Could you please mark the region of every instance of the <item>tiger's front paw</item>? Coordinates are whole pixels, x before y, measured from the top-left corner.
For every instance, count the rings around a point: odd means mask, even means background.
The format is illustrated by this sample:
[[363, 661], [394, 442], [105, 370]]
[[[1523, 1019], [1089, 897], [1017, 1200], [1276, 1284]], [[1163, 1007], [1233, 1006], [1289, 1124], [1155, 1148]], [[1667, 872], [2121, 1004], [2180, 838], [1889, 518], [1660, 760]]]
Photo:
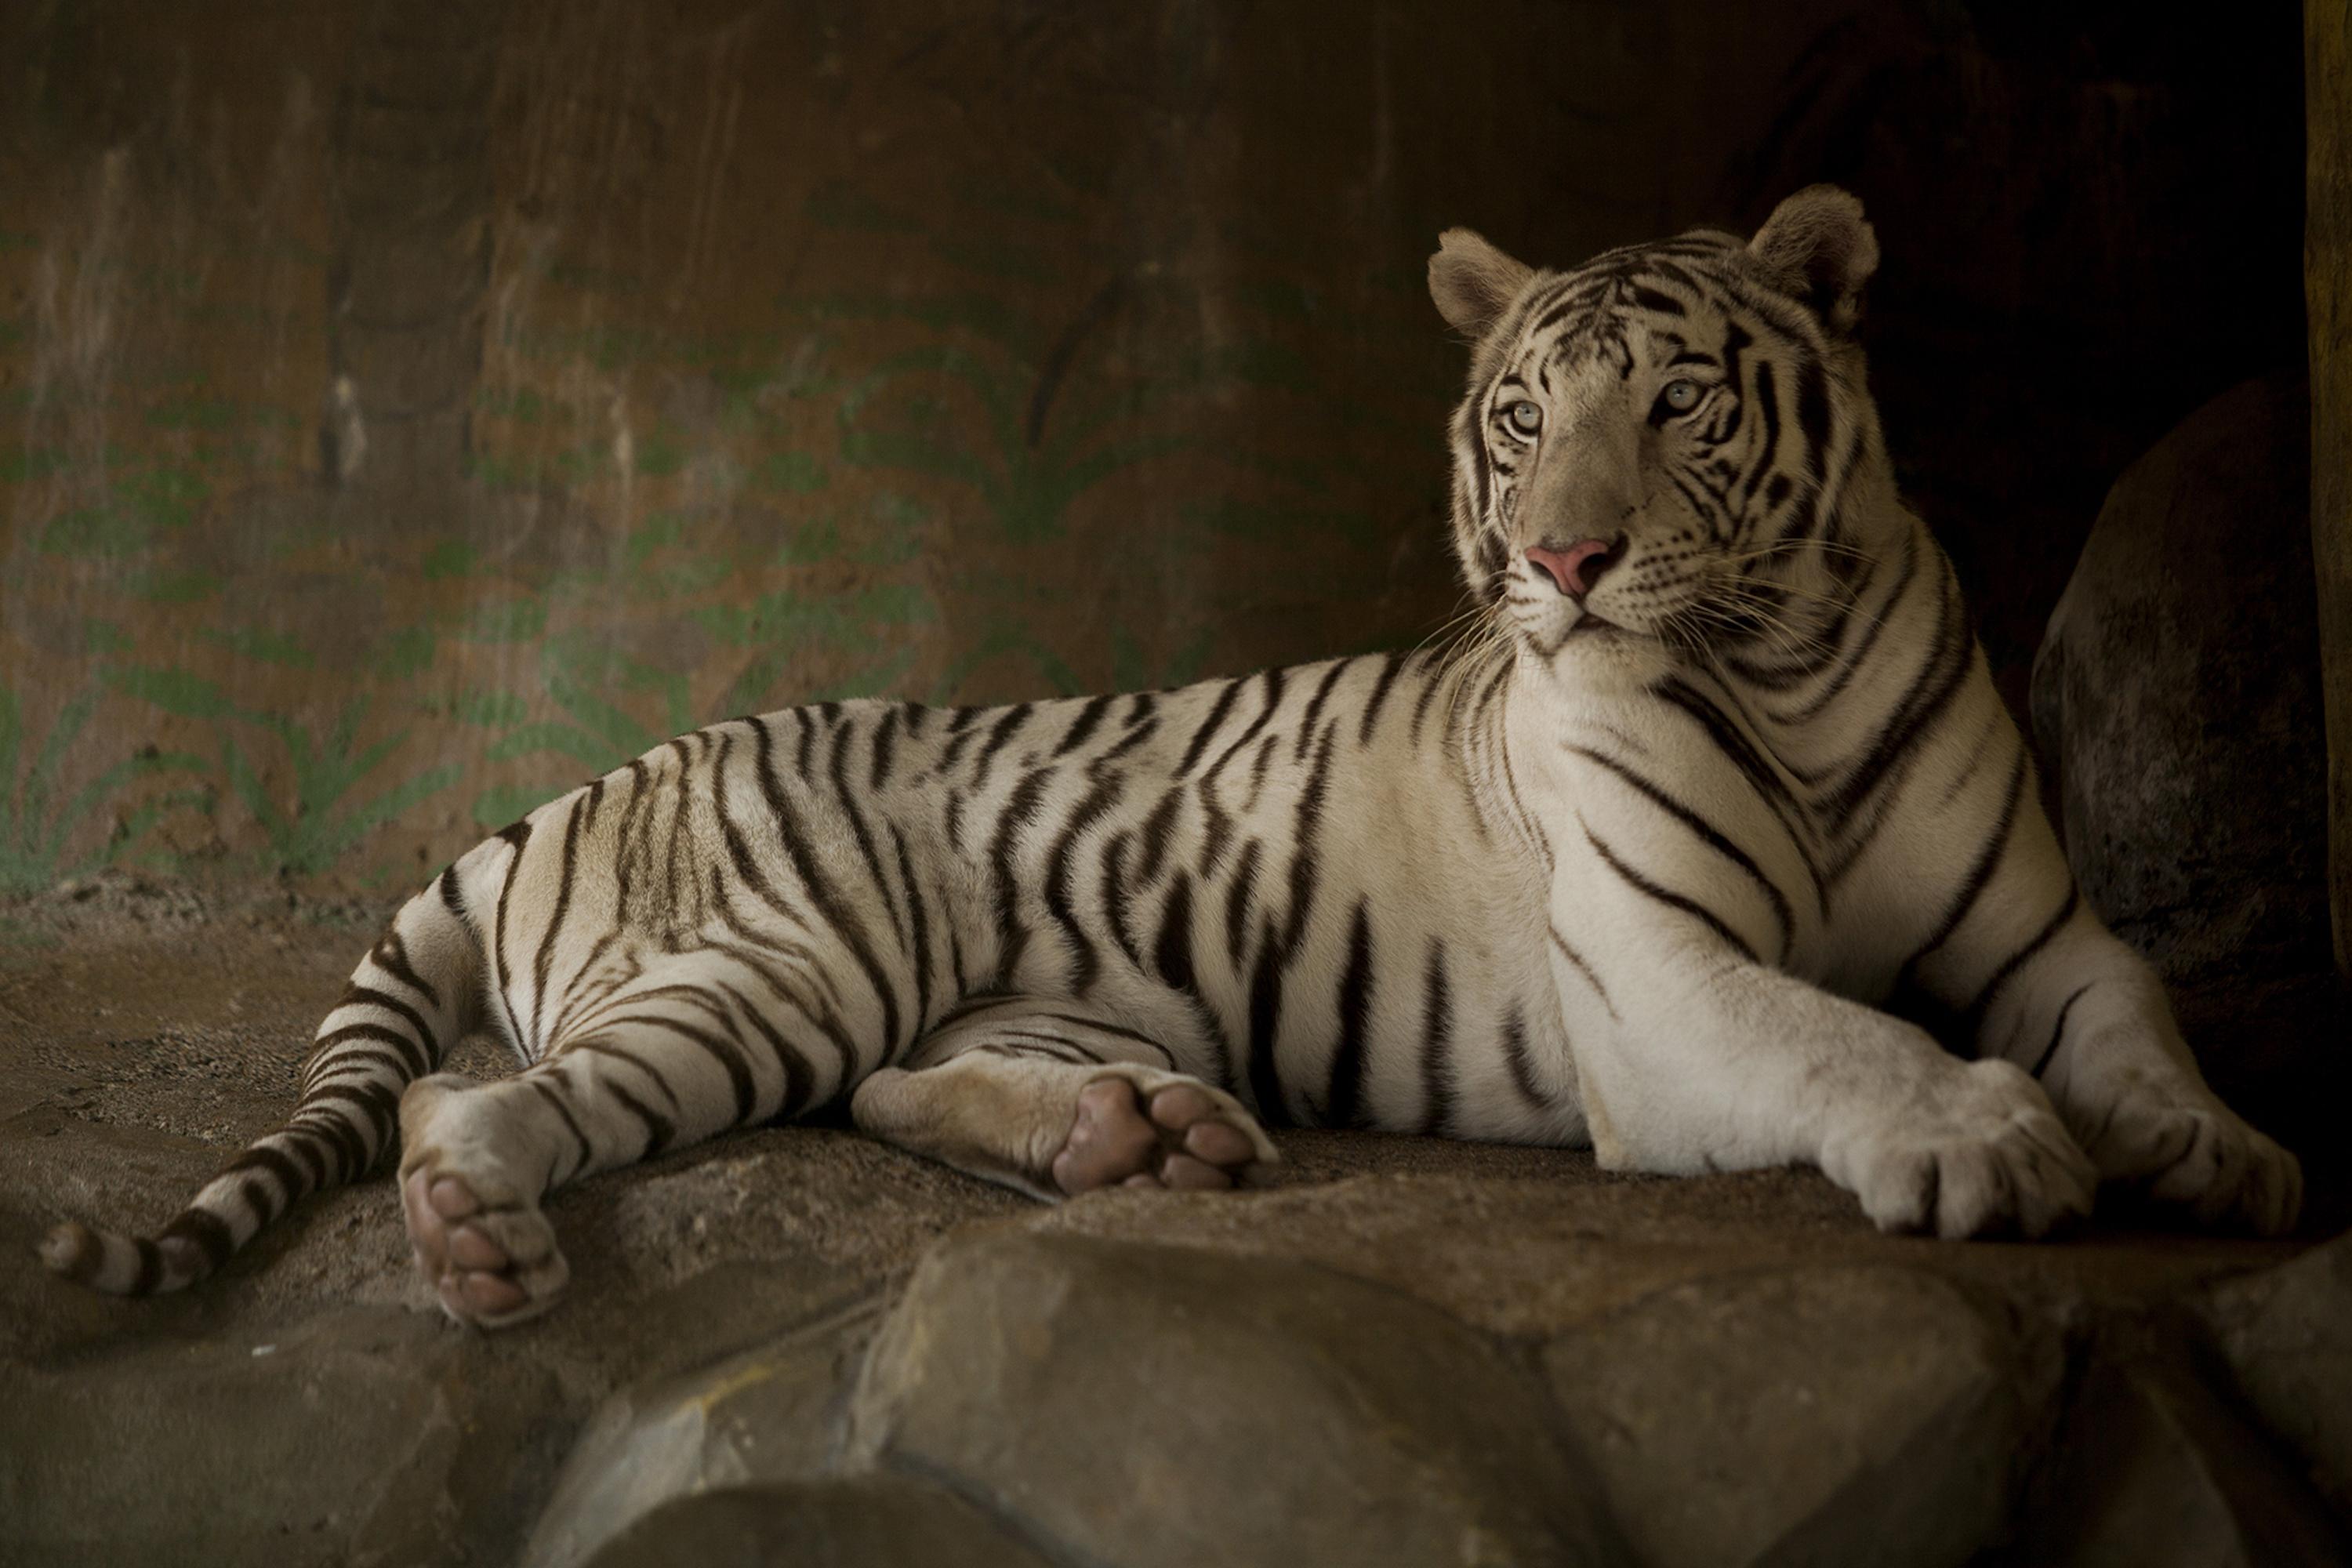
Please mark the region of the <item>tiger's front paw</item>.
[[2244, 1121], [2200, 1083], [2160, 1080], [2137, 1075], [2120, 1088], [2107, 1108], [2093, 1120], [2084, 1143], [2104, 1178], [2141, 1185], [2158, 1201], [2182, 1205], [2201, 1224], [2242, 1226], [2268, 1237], [2291, 1230], [2299, 1215], [2304, 1184], [2297, 1158]]
[[1823, 1171], [1857, 1194], [1866, 1214], [1883, 1231], [1929, 1231], [1947, 1239], [2005, 1231], [2038, 1238], [2066, 1218], [2091, 1213], [2097, 1178], [2094, 1164], [2069, 1135], [2037, 1083], [2007, 1061], [1982, 1061], [1953, 1066], [1878, 1124], [1837, 1140], [1823, 1152]]

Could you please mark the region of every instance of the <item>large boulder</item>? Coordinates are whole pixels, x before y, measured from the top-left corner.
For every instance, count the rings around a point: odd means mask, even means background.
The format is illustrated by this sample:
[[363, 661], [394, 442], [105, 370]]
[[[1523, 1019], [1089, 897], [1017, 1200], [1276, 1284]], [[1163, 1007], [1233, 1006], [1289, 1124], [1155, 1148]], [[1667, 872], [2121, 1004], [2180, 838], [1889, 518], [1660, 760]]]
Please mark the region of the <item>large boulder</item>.
[[1999, 1539], [2013, 1502], [2022, 1461], [2054, 1407], [2061, 1362], [2053, 1342], [2028, 1341], [1948, 1281], [1903, 1267], [1818, 1267], [1727, 1274], [1666, 1289], [1551, 1342], [1542, 1359], [1570, 1430], [1596, 1468], [1641, 1561], [1663, 1568], [1736, 1563], [1882, 1562], [1959, 1565]]
[[2090, 904], [2173, 981], [2312, 973], [2328, 963], [2325, 842], [2325, 752], [2310, 531], [2309, 397], [2302, 378], [2248, 382], [2203, 406], [2131, 467], [2113, 487], [2051, 621], [2032, 676], [2032, 721], [2043, 758], [2054, 770], [2068, 857]]
[[942, 1479], [961, 1494], [989, 1497], [1071, 1561], [1150, 1564], [1592, 1564], [1630, 1562], [1589, 1474], [1559, 1440], [1541, 1394], [1513, 1359], [1451, 1318], [1403, 1293], [1300, 1262], [1067, 1236], [966, 1233], [929, 1255], [877, 1340], [852, 1410], [849, 1459]]

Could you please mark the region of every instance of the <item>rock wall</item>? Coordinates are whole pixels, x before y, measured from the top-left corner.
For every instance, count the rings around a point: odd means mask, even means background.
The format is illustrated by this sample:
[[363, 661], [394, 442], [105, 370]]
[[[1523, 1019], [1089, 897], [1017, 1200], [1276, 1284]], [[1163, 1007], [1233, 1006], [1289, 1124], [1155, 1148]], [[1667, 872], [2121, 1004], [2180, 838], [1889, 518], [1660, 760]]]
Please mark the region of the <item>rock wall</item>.
[[1460, 366], [1419, 280], [1435, 231], [1466, 222], [1530, 257], [1564, 261], [1699, 222], [1752, 224], [1794, 184], [1843, 178], [1869, 203], [1888, 251], [1871, 323], [1889, 427], [1911, 490], [1956, 546], [2011, 695], [2105, 484], [2131, 456], [2216, 390], [2296, 354], [2294, 37], [2250, 22], [2228, 52], [2189, 26], [2096, 10], [2036, 20], [1993, 5], [1914, 14], [1833, 0], [1761, 9], [1717, 0], [1459, 7], [1391, 0], [1352, 16], [1201, 0], [1068, 9], [888, 0], [517, 0], [456, 7], [412, 0], [45, 0], [0, 14], [0, 895], [104, 866], [394, 891], [536, 801], [694, 722], [803, 699], [876, 693], [970, 701], [1153, 683], [1423, 637], [1454, 606], [1439, 426]]
[[2341, 977], [2352, 984], [2352, 5], [2336, 0], [2307, 0], [2306, 16], [2308, 150], [2306, 272], [2313, 401], [2313, 550], [2318, 575], [2331, 823], [2328, 858], [2336, 967]]

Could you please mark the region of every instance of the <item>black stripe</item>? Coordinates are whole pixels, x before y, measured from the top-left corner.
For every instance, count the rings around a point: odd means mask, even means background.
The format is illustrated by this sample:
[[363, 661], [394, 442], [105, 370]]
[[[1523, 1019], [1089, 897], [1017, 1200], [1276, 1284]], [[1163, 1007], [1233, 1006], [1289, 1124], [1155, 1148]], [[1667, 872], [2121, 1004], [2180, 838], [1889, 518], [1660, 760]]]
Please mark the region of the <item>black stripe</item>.
[[1392, 686], [1410, 656], [1410, 650], [1399, 650], [1390, 653], [1369, 697], [1359, 724], [1359, 744], [1370, 745], [1378, 717]]
[[575, 1175], [589, 1163], [593, 1152], [590, 1143], [572, 1112], [560, 1093], [540, 1076], [526, 1074], [521, 1079], [539, 1094], [551, 1108], [568, 1131], [577, 1148], [577, 1156], [570, 1171], [562, 1178], [567, 1180]]
[[1115, 700], [1114, 696], [1105, 695], [1091, 699], [1083, 707], [1071, 727], [1051, 754], [1055, 758], [1062, 757], [1079, 747], [1095, 731]]
[[1830, 683], [1793, 712], [1790, 721], [1802, 721], [1815, 717], [1845, 689], [1854, 675], [1866, 665], [1879, 637], [1916, 575], [1919, 553], [1916, 531], [1905, 536], [1903, 563], [1895, 584], [1882, 605], [1883, 614], [1871, 617]]
[[1230, 710], [1247, 678], [1238, 677], [1226, 681], [1205, 720], [1194, 732], [1182, 755], [1176, 774], [1180, 780], [1189, 774], [1202, 754], [1217, 729]]
[[2091, 986], [2086, 984], [2071, 994], [2063, 1004], [2053, 1027], [2047, 1046], [2031, 1069], [2031, 1075], [2038, 1079], [2051, 1063], [2063, 1041], [2067, 1018], [2074, 1004]]
[[164, 1240], [186, 1240], [194, 1243], [205, 1257], [206, 1272], [216, 1270], [234, 1250], [234, 1237], [227, 1225], [217, 1216], [203, 1209], [190, 1207], [165, 1226], [159, 1238]]
[[1999, 966], [1979, 990], [1975, 999], [1965, 1011], [1980, 1019], [1997, 999], [2000, 992], [2026, 963], [2052, 940], [2075, 911], [2079, 904], [2079, 891], [2070, 883], [2067, 895], [2057, 911], [2037, 933]]
[[445, 906], [453, 916], [470, 929], [470, 921], [462, 892], [458, 886], [456, 874], [456, 866], [454, 862], [445, 869], [436, 883]]
[[310, 1189], [302, 1172], [284, 1153], [265, 1144], [249, 1149], [225, 1166], [219, 1173], [224, 1176], [256, 1170], [266, 1173], [277, 1182], [285, 1201], [289, 1203]]
[[1748, 855], [1696, 812], [1638, 773], [1605, 754], [1582, 746], [1571, 745], [1568, 749], [1608, 770], [1682, 824], [1710, 847], [1740, 868], [1762, 890], [1771, 906], [1780, 928], [1780, 957], [1785, 961], [1793, 937], [1792, 913], [1786, 898]]
[[552, 952], [570, 904], [576, 870], [578, 845], [584, 820], [604, 788], [600, 779], [584, 796], [575, 797], [567, 815], [557, 897], [534, 958], [532, 1012], [530, 1043], [536, 1045], [545, 1039], [541, 1030]]
[[1324, 1114], [1325, 1124], [1346, 1129], [1363, 1125], [1360, 1111], [1361, 1084], [1370, 1011], [1372, 1000], [1374, 955], [1368, 900], [1360, 899], [1351, 922], [1348, 962], [1340, 979], [1338, 998], [1339, 1035], [1331, 1063]]
[[513, 851], [501, 881], [494, 915], [492, 940], [488, 951], [492, 984], [508, 1025], [510, 1038], [518, 1049], [529, 1050], [529, 1043], [515, 1015], [506, 982], [511, 975], [505, 941], [508, 909], [532, 828], [527, 819], [511, 824], [497, 837], [509, 843]]
[[751, 721], [757, 742], [757, 773], [763, 795], [778, 824], [779, 836], [799, 878], [828, 923], [848, 949], [879, 999], [884, 1013], [885, 1055], [894, 1055], [900, 1046], [898, 999], [873, 950], [862, 920], [836, 892], [811, 854], [801, 816], [775, 775], [772, 762], [772, 737], [764, 720]]
[[1269, 918], [1262, 932], [1258, 958], [1253, 970], [1249, 997], [1249, 1082], [1257, 1114], [1262, 1121], [1273, 1127], [1288, 1127], [1295, 1123], [1282, 1092], [1276, 1060], [1277, 1036], [1281, 1012], [1282, 964], [1276, 931]]
[[868, 780], [869, 789], [878, 791], [889, 775], [895, 757], [897, 735], [901, 721], [901, 711], [895, 707], [886, 711], [875, 731]]
[[335, 1105], [349, 1105], [365, 1118], [369, 1130], [375, 1134], [375, 1150], [362, 1150], [362, 1170], [374, 1154], [391, 1142], [397, 1127], [397, 1098], [391, 1089], [373, 1082], [354, 1085], [334, 1084], [320, 1086], [304, 1097], [298, 1109], [314, 1109]]
[[1583, 830], [1588, 842], [1615, 873], [1632, 888], [1663, 905], [1685, 912], [1703, 921], [1753, 963], [1759, 959], [1751, 946], [1711, 910], [1694, 900], [1653, 882], [1621, 859], [1587, 827]]
[[1069, 986], [1080, 997], [1090, 992], [1100, 972], [1098, 951], [1077, 918], [1071, 888], [1073, 860], [1078, 838], [1110, 809], [1123, 786], [1123, 779], [1114, 774], [1100, 778], [1062, 826], [1048, 857], [1044, 895], [1049, 912], [1064, 931], [1073, 952], [1073, 966]]
[[845, 772], [849, 739], [845, 735], [834, 748], [829, 773], [841, 809], [850, 824], [853, 837], [877, 897], [890, 921], [894, 934], [904, 943], [906, 931], [871, 831], [859, 809]]
[[1141, 1044], [1172, 1065], [1174, 1060], [1173, 1055], [1166, 1046], [1150, 1037], [1134, 1029], [1105, 1020], [1048, 1010], [1040, 1012], [1035, 1016], [1076, 1026], [1080, 1026]]
[[1506, 1060], [1514, 1087], [1530, 1107], [1539, 1111], [1548, 1111], [1551, 1106], [1536, 1080], [1524, 1016], [1515, 1002], [1507, 1010], [1502, 1030], [1502, 1045]]
[[2010, 838], [2021, 798], [2026, 768], [2024, 752], [2021, 742], [2014, 762], [2003, 808], [1994, 832], [1980, 849], [1955, 897], [1927, 939], [1906, 960], [1897, 973], [1908, 977], [1926, 956], [1947, 942], [1971, 910], [1996, 870]]
[[601, 1087], [637, 1118], [646, 1131], [646, 1144], [640, 1158], [651, 1158], [664, 1152], [675, 1139], [676, 1131], [674, 1123], [630, 1093], [619, 1084], [607, 1079]]
[[1279, 705], [1285, 683], [1284, 671], [1278, 668], [1269, 668], [1262, 675], [1265, 689], [1259, 700], [1261, 705], [1255, 717], [1237, 739], [1225, 748], [1202, 777], [1202, 785], [1204, 792], [1234, 757], [1265, 730]]
[[1679, 679], [1671, 676], [1654, 684], [1652, 692], [1685, 710], [1706, 730], [1711, 741], [1742, 773], [1779, 820], [1815, 883], [1817, 900], [1825, 898], [1819, 868], [1814, 865], [1799, 824], [1802, 814], [1787, 784], [1732, 722], [1712, 701]]
[[1040, 800], [1052, 777], [1041, 768], [1024, 776], [998, 820], [988, 854], [994, 888], [992, 906], [998, 939], [998, 963], [992, 989], [1012, 990], [1018, 964], [1025, 951], [1030, 932], [1019, 911], [1021, 889], [1013, 857], [1013, 841], [1018, 831], [1034, 818]]
[[1262, 847], [1261, 841], [1254, 837], [1244, 846], [1228, 889], [1225, 913], [1228, 959], [1238, 972], [1244, 961]]
[[1454, 1100], [1449, 1079], [1452, 1036], [1452, 1012], [1444, 940], [1432, 938], [1426, 967], [1421, 1068], [1425, 1103], [1421, 1131], [1428, 1136], [1445, 1136], [1451, 1129]]
[[373, 1047], [345, 1047], [335, 1051], [332, 1060], [305, 1071], [304, 1078], [305, 1086], [342, 1077], [365, 1077], [379, 1071], [389, 1071], [404, 1084], [417, 1077], [405, 1058], [394, 1052]]
[[1102, 890], [1105, 918], [1114, 939], [1130, 963], [1139, 969], [1142, 965], [1140, 952], [1127, 920], [1130, 889], [1123, 871], [1126, 848], [1131, 838], [1128, 830], [1123, 829], [1107, 838], [1101, 854]]
[[1831, 412], [1826, 387], [1826, 378], [1821, 359], [1810, 353], [1803, 353], [1799, 363], [1797, 396], [1799, 426], [1805, 443], [1805, 458], [1810, 476], [1817, 487], [1827, 479], [1826, 452], [1830, 438]]
[[905, 840], [895, 823], [885, 820], [891, 836], [911, 924], [916, 971], [917, 1001], [915, 1032], [918, 1036], [927, 1028], [930, 1002], [931, 955], [929, 915]]
[[735, 1104], [735, 1125], [751, 1122], [756, 1107], [756, 1085], [740, 1041], [676, 1018], [644, 1013], [621, 1013], [604, 1019], [599, 1026], [606, 1029], [633, 1025], [666, 1031], [699, 1046], [720, 1065], [729, 1080]]
[[437, 1010], [442, 1005], [438, 990], [418, 973], [408, 959], [404, 942], [395, 924], [386, 929], [371, 955], [381, 967], [424, 997], [428, 1005]]
[[1555, 948], [1567, 962], [1579, 972], [1599, 997], [1612, 1019], [1618, 1019], [1619, 1016], [1598, 976], [1589, 964], [1554, 927], [1549, 929], [1550, 939]]
[[284, 1139], [303, 1165], [303, 1173], [308, 1179], [304, 1191], [315, 1190], [325, 1184], [327, 1169], [322, 1151], [328, 1147], [327, 1142], [313, 1129], [289, 1127], [281, 1129], [276, 1136]]
[[1190, 992], [1195, 988], [1195, 972], [1192, 953], [1191, 880], [1189, 873], [1180, 868], [1175, 874], [1162, 908], [1160, 922], [1154, 944], [1153, 965], [1162, 980], [1177, 990]]
[[1142, 854], [1136, 869], [1138, 886], [1148, 887], [1156, 879], [1171, 839], [1173, 822], [1180, 810], [1186, 793], [1180, 785], [1170, 789], [1147, 816], [1139, 831]]
[[1032, 705], [1024, 702], [1008, 708], [992, 729], [977, 761], [972, 788], [976, 791], [983, 790], [993, 762], [1026, 721], [1032, 710]]
[[1294, 760], [1304, 762], [1324, 707], [1338, 680], [1357, 660], [1334, 660], [1330, 668], [1318, 684], [1303, 714], [1293, 749]]
[[428, 1064], [437, 1064], [443, 1053], [442, 1045], [432, 1024], [408, 1004], [382, 991], [354, 983], [348, 984], [335, 1009], [353, 1005], [373, 1005], [393, 1013], [407, 1023], [415, 1032]]
[[336, 1047], [350, 1039], [366, 1039], [391, 1045], [398, 1051], [405, 1068], [404, 1077], [408, 1081], [424, 1076], [430, 1069], [419, 1052], [421, 1047], [417, 1043], [389, 1026], [370, 1021], [342, 1026], [322, 1035], [314, 1042], [311, 1059], [321, 1070], [328, 1066]]

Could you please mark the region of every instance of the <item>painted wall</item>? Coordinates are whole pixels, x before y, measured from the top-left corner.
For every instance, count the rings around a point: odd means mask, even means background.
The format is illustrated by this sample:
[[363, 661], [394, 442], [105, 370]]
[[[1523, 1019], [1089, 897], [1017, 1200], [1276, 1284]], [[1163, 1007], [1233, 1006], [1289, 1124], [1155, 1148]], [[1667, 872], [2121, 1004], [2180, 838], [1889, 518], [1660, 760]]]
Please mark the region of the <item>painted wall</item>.
[[[1161, 0], [1117, 6], [680, 0], [30, 0], [0, 12], [0, 892], [30, 890], [101, 865], [364, 889], [404, 886], [540, 799], [701, 721], [825, 696], [974, 701], [1155, 684], [1429, 636], [1454, 605], [1440, 427], [1460, 366], [1421, 282], [1435, 231], [1466, 222], [1538, 259], [1565, 260], [1703, 221], [1754, 223], [1789, 186], [1825, 175], [1856, 182], [1888, 239], [1889, 419], [1923, 505], [2008, 485], [1964, 554], [1980, 583], [2021, 563], [2024, 589], [1990, 626], [1998, 657], [2021, 664], [2108, 476], [2265, 342], [2281, 311], [2182, 312], [2181, 289], [2233, 283], [2231, 254], [2194, 237], [2075, 333], [2103, 385], [2090, 400], [1985, 350], [2028, 338], [2051, 258], [2063, 284], [2144, 243], [2188, 189], [2258, 201], [2187, 154], [2212, 106], [2150, 88], [2118, 121], [2047, 39], [2023, 50], [1957, 12], [1900, 26], [1865, 6], [1606, 4], [1316, 7]], [[2011, 129], [1990, 163], [1948, 143], [2024, 106], [2117, 156], [2090, 177]], [[2030, 428], [1987, 412], [1983, 377], [2033, 382]]]

